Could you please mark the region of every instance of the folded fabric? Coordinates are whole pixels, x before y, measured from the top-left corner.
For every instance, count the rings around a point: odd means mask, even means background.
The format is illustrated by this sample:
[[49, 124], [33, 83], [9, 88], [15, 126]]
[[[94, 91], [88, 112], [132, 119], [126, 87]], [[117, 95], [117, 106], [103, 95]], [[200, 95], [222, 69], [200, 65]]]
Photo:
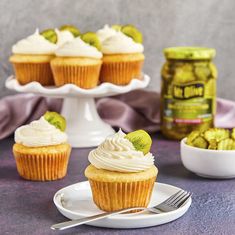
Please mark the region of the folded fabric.
[[[139, 128], [152, 132], [159, 130], [160, 120], [160, 94], [155, 92], [142, 90], [137, 90], [125, 94], [112, 97], [98, 99], [96, 102], [98, 112], [102, 119], [114, 127], [121, 127], [124, 131], [129, 132]], [[62, 100], [60, 99], [45, 98], [31, 94], [19, 94], [17, 95], [4, 97], [0, 101], [0, 140], [12, 134], [16, 128], [33, 120], [37, 119], [48, 110], [60, 112], [62, 105]], [[217, 100], [217, 114], [215, 120], [215, 126], [220, 127], [231, 128], [235, 126], [235, 102], [219, 98]]]

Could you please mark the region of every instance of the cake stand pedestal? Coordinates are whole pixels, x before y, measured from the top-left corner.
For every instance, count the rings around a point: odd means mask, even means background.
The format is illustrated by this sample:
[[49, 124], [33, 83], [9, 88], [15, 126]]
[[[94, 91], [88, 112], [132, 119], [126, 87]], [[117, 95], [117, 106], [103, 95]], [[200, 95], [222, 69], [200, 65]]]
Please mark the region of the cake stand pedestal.
[[66, 119], [67, 123], [66, 132], [68, 135], [68, 140], [72, 147], [92, 147], [97, 146], [109, 135], [115, 133], [111, 126], [104, 122], [102, 120], [98, 115], [95, 103], [95, 98], [111, 96], [126, 93], [133, 90], [142, 89], [148, 86], [150, 79], [148, 75], [144, 75], [142, 80], [134, 79], [127, 86], [119, 86], [109, 83], [103, 83], [95, 88], [87, 90], [86, 89], [82, 89], [72, 84], [67, 84], [61, 87], [45, 87], [37, 82], [32, 82], [25, 85], [20, 85], [13, 75], [7, 79], [5, 84], [8, 89], [23, 93], [32, 93], [46, 97], [62, 98], [64, 99], [61, 113]]

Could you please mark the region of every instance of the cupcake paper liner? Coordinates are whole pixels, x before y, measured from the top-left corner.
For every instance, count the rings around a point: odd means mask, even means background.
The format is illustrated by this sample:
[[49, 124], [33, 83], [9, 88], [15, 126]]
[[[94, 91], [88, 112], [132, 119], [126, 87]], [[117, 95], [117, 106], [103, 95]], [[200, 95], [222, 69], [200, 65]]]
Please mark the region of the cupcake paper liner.
[[51, 64], [52, 69], [56, 86], [61, 86], [65, 84], [74, 84], [80, 87], [81, 88], [88, 89], [93, 88], [97, 86], [99, 81], [99, 75], [101, 66], [100, 64], [85, 66], [87, 65], [61, 65]]
[[[91, 186], [93, 198], [94, 203], [102, 210], [107, 211], [113, 211], [126, 208], [133, 207], [147, 207], [150, 201], [151, 196], [154, 184], [156, 177], [154, 177], [147, 180], [142, 181], [124, 182], [105, 182], [97, 181], [90, 179], [89, 180]], [[132, 213], [137, 211], [133, 210]]]
[[60, 179], [64, 177], [66, 175], [67, 171], [67, 167], [70, 155], [71, 148], [67, 148], [67, 151], [62, 152], [48, 153], [29, 154], [23, 153], [13, 150], [18, 172], [21, 177], [28, 180], [41, 181], [48, 181]]
[[103, 62], [101, 70], [100, 79], [103, 82], [108, 82], [119, 85], [125, 85], [129, 84], [132, 79], [135, 78], [140, 79], [141, 77], [141, 73], [143, 64], [143, 60], [139, 60], [141, 61], [131, 61], [111, 62]]
[[15, 71], [16, 77], [16, 78], [19, 82], [19, 83], [23, 85], [34, 81], [38, 82], [42, 85], [46, 86], [53, 85], [54, 83], [53, 77], [51, 69], [50, 64], [49, 62], [35, 63], [14, 63], [13, 61], [13, 66]]

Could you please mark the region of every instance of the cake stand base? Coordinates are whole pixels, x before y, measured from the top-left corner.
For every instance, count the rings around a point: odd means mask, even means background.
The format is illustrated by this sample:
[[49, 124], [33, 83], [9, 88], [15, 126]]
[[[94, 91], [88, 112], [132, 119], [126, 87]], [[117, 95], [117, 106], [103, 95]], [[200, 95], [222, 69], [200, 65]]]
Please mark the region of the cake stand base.
[[72, 98], [64, 98], [61, 114], [66, 118], [67, 122], [66, 132], [68, 135], [68, 141], [72, 147], [92, 147], [97, 146], [104, 141], [107, 136], [113, 134], [115, 131], [111, 127], [111, 126], [102, 121], [97, 112], [95, 104], [94, 98], [86, 97], [76, 97]]

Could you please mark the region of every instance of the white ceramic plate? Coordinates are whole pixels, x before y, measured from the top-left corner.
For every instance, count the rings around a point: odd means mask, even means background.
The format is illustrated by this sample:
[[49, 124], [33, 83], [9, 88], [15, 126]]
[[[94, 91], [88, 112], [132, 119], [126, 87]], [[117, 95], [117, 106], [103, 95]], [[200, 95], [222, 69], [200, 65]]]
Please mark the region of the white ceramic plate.
[[[58, 210], [66, 217], [70, 219], [76, 219], [85, 217], [101, 213], [104, 211], [99, 210], [93, 202], [92, 197], [90, 186], [88, 181], [83, 182], [71, 185], [60, 190], [54, 195], [54, 202]], [[186, 213], [191, 204], [192, 200], [191, 197], [182, 207], [174, 211], [166, 213], [158, 214], [154, 214], [146, 212], [142, 212], [130, 214], [124, 214], [112, 216], [111, 217], [88, 223], [89, 225], [101, 227], [116, 228], [139, 228], [146, 227], [155, 226], [170, 222], [177, 219]], [[159, 204], [173, 194], [181, 189], [167, 184], [155, 183], [151, 200], [149, 207]]]

